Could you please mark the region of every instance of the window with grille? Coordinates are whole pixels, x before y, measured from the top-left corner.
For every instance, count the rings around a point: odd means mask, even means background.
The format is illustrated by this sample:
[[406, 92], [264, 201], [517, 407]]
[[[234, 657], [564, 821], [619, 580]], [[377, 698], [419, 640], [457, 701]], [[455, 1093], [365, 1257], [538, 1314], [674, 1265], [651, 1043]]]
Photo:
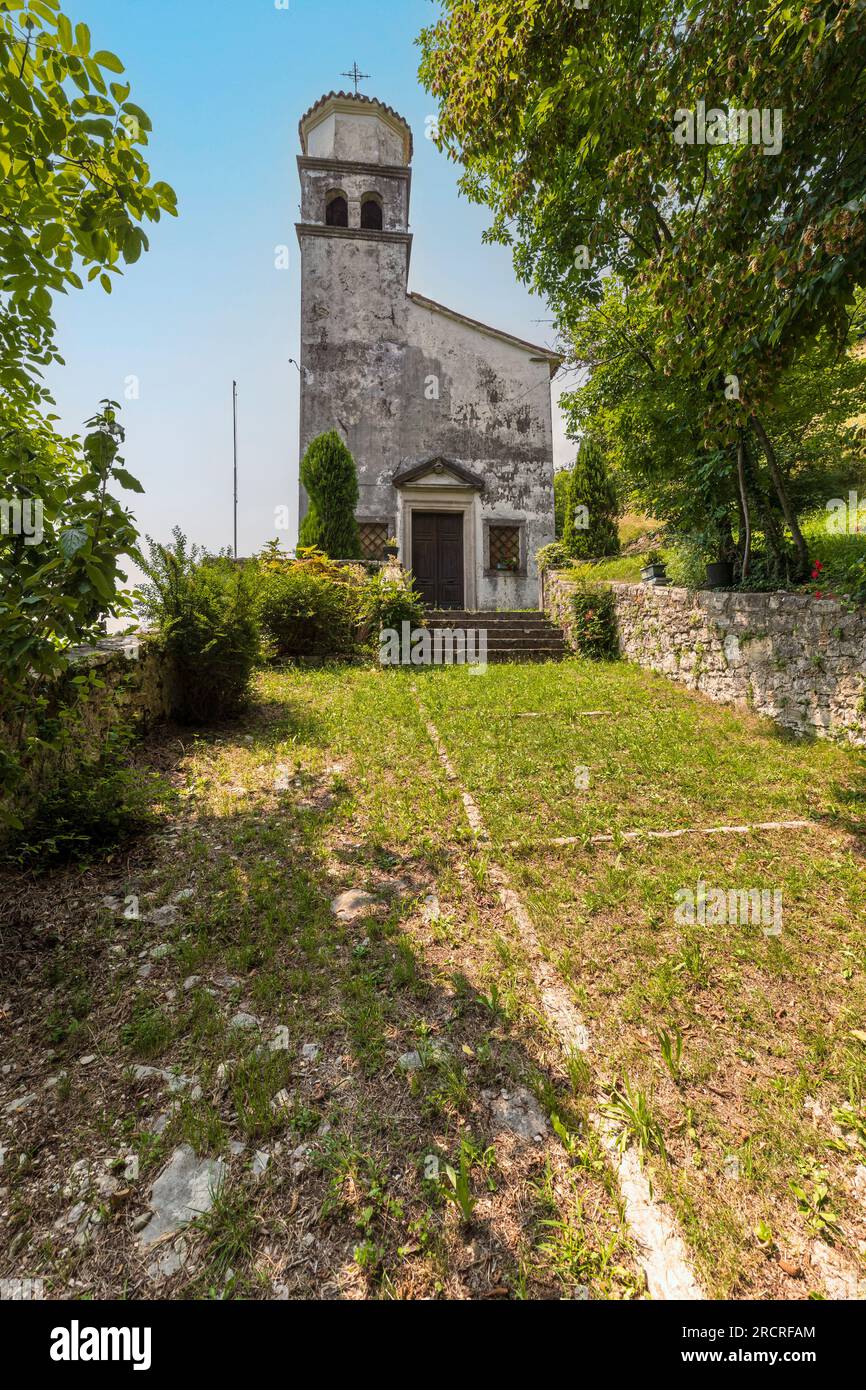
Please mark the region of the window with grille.
[[384, 560], [384, 549], [389, 537], [389, 527], [387, 522], [360, 522], [359, 526], [362, 557], [366, 560], [380, 561]]
[[489, 526], [489, 561], [491, 570], [517, 571], [520, 567], [520, 531], [518, 526]]

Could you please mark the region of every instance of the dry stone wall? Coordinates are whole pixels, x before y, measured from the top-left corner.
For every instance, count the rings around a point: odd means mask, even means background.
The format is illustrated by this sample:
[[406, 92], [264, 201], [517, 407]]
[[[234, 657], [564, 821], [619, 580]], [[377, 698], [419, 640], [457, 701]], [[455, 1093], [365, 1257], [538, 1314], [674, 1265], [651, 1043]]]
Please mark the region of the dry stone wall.
[[[98, 759], [111, 729], [121, 724], [142, 730], [169, 717], [172, 706], [171, 681], [169, 666], [155, 641], [146, 637], [112, 637], [93, 646], [73, 650], [68, 677], [59, 677], [55, 695], [57, 705], [74, 703], [76, 691], [68, 682], [81, 675], [93, 671], [96, 682], [79, 698], [70, 734], [59, 756], [51, 749], [41, 749], [29, 755], [25, 762], [25, 776], [7, 807], [19, 816], [24, 817], [37, 799], [46, 778], [59, 767], [67, 771], [81, 769], [81, 775], [86, 777], [88, 765]], [[16, 744], [16, 732], [0, 725], [0, 736], [10, 745]]]

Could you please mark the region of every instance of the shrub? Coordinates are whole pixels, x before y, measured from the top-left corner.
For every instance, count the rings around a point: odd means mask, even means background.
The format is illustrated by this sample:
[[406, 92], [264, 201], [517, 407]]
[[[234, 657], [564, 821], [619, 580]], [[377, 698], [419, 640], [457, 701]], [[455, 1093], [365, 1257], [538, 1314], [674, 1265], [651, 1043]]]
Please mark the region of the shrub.
[[285, 568], [266, 571], [261, 580], [258, 599], [258, 613], [265, 634], [272, 644], [276, 654], [285, 657], [305, 656], [336, 657], [349, 655], [353, 649], [359, 614], [359, 585], [323, 572], [317, 561], [309, 563], [302, 561]]
[[604, 586], [585, 583], [580, 585], [572, 597], [572, 607], [575, 620], [572, 635], [577, 650], [581, 655], [594, 660], [615, 660], [619, 653], [618, 648], [615, 601], [612, 591]]
[[44, 868], [69, 860], [84, 860], [101, 851], [113, 847], [153, 824], [156, 818], [152, 804], [155, 792], [161, 784], [121, 765], [119, 749], [106, 755], [97, 763], [62, 771], [56, 774], [27, 818], [26, 825], [11, 837], [6, 855], [9, 860], [23, 866]]
[[310, 499], [310, 508], [301, 525], [299, 541], [302, 546], [315, 546], [333, 559], [359, 559], [361, 555], [360, 536], [355, 511], [358, 501], [358, 483], [356, 466], [352, 455], [335, 430], [316, 437], [308, 446], [300, 467], [300, 477]]
[[156, 624], [160, 643], [171, 663], [172, 715], [183, 723], [200, 723], [237, 714], [247, 702], [252, 673], [259, 655], [259, 635], [251, 577], [224, 556], [214, 557], [188, 545], [185, 535], [176, 526], [173, 546], [160, 546], [147, 537], [151, 560], [143, 566], [151, 582], [143, 587], [144, 614]]
[[315, 548], [299, 548], [296, 560], [280, 554], [275, 544], [271, 544], [257, 557], [256, 576], [258, 610], [265, 637], [275, 656], [290, 657], [346, 658], [362, 647], [377, 646], [380, 630], [391, 627], [399, 631], [403, 621], [409, 621], [413, 627], [425, 626], [424, 602], [407, 573], [375, 568], [371, 574], [360, 564], [338, 564]]
[[543, 573], [549, 569], [557, 569], [568, 568], [572, 563], [573, 557], [567, 547], [560, 541], [556, 541], [539, 549], [536, 555], [536, 561], [539, 572]]
[[843, 588], [846, 595], [853, 604], [866, 605], [866, 552], [852, 561], [848, 567], [843, 584]]
[[425, 608], [423, 598], [416, 589], [411, 576], [395, 575], [380, 571], [367, 579], [361, 592], [360, 605], [361, 628], [360, 639], [366, 644], [378, 645], [381, 630], [390, 629], [400, 632], [402, 623], [407, 620], [414, 629], [426, 626]]

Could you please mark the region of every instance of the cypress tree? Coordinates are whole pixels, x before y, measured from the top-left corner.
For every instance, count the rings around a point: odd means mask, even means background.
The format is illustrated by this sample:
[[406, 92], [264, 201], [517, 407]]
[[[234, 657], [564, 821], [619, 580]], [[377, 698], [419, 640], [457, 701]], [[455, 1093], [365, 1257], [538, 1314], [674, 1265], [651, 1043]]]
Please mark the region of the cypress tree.
[[563, 533], [563, 542], [575, 557], [589, 559], [619, 555], [620, 549], [617, 521], [619, 508], [615, 485], [600, 448], [589, 438], [585, 436], [580, 445], [575, 464], [570, 476]]
[[336, 431], [330, 431], [313, 439], [306, 450], [300, 469], [300, 477], [310, 499], [310, 507], [300, 527], [299, 545], [317, 547], [332, 559], [361, 559], [359, 530], [355, 514], [359, 494], [356, 465], [350, 452]]
[[571, 474], [570, 470], [564, 469], [557, 471], [554, 476], [555, 535], [556, 540], [562, 540], [569, 494]]

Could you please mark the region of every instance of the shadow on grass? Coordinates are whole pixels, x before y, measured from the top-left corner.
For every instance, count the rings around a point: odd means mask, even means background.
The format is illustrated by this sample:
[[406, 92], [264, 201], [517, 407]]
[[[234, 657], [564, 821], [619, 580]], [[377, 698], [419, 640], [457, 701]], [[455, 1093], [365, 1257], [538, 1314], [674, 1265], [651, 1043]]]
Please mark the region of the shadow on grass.
[[[269, 1296], [254, 1272], [275, 1223], [299, 1268], [296, 1292], [299, 1297], [340, 1296], [334, 1275], [353, 1261], [370, 1297], [400, 1286], [435, 1295], [441, 1260], [474, 1298], [520, 1287], [522, 1248], [503, 1240], [491, 1219], [476, 1219], [462, 1232], [451, 1217], [442, 1179], [423, 1176], [430, 1153], [458, 1168], [467, 1136], [473, 1152], [471, 1184], [476, 1199], [486, 1191], [482, 1155], [492, 1140], [479, 1091], [539, 1076], [538, 1064], [514, 1029], [491, 1029], [491, 1002], [463, 977], [457, 992], [424, 961], [405, 922], [435, 885], [431, 855], [402, 852], [359, 835], [335, 866], [325, 845], [344, 815], [351, 793], [330, 786], [316, 805], [314, 777], [297, 790], [259, 796], [225, 816], [206, 814], [186, 802], [151, 835], [131, 843], [110, 860], [49, 871], [25, 887], [28, 923], [43, 936], [48, 960], [19, 962], [4, 981], [14, 1033], [9, 1054], [35, 1091], [43, 1087], [49, 1070], [73, 1078], [62, 1098], [15, 1116], [15, 1145], [48, 1160], [15, 1174], [15, 1201], [23, 1212], [15, 1252], [0, 1258], [0, 1274], [17, 1277], [34, 1269], [61, 1280], [73, 1273], [96, 1297], [213, 1296], [226, 1246], [231, 1246], [235, 1297]], [[142, 1204], [150, 1182], [179, 1142], [226, 1156], [231, 1138], [253, 1145], [283, 1142], [266, 1187], [256, 1188], [234, 1158], [227, 1187], [268, 1203], [268, 1221], [249, 1223], [242, 1241], [215, 1222], [206, 1231], [200, 1271], [160, 1285], [145, 1278], [134, 1238], [124, 1222], [109, 1223], [70, 1257], [61, 1250], [54, 1267], [50, 1232], [69, 1204], [45, 1184], [47, 1175], [89, 1152], [101, 1162], [115, 1117], [134, 1148], [143, 1134]], [[287, 728], [322, 746], [323, 722], [299, 704], [266, 701], [238, 724], [200, 731], [164, 729], [168, 747], [191, 737], [240, 743], [247, 729], [262, 743], [285, 741]], [[132, 1066], [142, 1061], [199, 1078], [204, 1095], [177, 1103], [162, 1134], [150, 1133], [147, 1116], [171, 1103], [158, 1076], [133, 1076]], [[500, 1228], [527, 1232], [526, 1180], [539, 1177], [544, 1155], [530, 1145]], [[349, 887], [374, 893], [383, 905], [350, 922], [336, 920], [330, 901]], [[149, 889], [139, 918], [119, 919], [101, 904], [105, 895], [123, 895], [141, 882]], [[435, 1274], [403, 1253], [416, 1230], [433, 1226], [438, 1249]], [[309, 1141], [316, 1155], [300, 1187], [286, 1168], [292, 1147]], [[194, 889], [175, 923], [145, 919], [189, 883]], [[278, 1025], [289, 1028], [291, 1050], [260, 1056], [262, 1040]], [[164, 765], [164, 743], [155, 734], [139, 749], [138, 764]], [[245, 1010], [262, 1020], [262, 1034], [228, 1028], [227, 1018]], [[301, 1048], [319, 1043], [332, 1069], [303, 1065]], [[79, 1064], [85, 1052], [99, 1055], [97, 1107], [90, 1073]], [[400, 1067], [400, 1055], [418, 1050], [426, 1059], [410, 1076]], [[313, 1259], [292, 1242], [310, 1228], [317, 1233]], [[338, 1054], [347, 1060], [348, 1092], [332, 1082]], [[219, 1065], [230, 1068], [228, 1088], [216, 1084]], [[286, 1091], [291, 1103], [275, 1113], [275, 1093]], [[550, 1292], [543, 1280], [529, 1280], [538, 1297]], [[203, 986], [187, 990], [184, 982], [199, 975]], [[11, 905], [17, 876], [6, 875]], [[296, 804], [312, 790], [314, 804]]]

